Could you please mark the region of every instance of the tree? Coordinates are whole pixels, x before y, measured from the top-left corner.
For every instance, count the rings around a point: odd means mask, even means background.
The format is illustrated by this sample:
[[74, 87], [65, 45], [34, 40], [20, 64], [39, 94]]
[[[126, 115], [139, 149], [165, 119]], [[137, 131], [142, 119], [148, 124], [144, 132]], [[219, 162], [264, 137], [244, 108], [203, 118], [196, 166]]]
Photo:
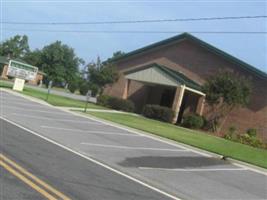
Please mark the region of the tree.
[[100, 91], [101, 94], [103, 90], [103, 89], [106, 84], [114, 83], [118, 78], [119, 74], [114, 65], [108, 62], [102, 63], [98, 56], [96, 64], [93, 62], [87, 65], [88, 69], [88, 80], [91, 87], [98, 87]]
[[28, 42], [28, 38], [26, 35], [20, 36], [21, 35], [17, 35], [13, 37], [10, 38], [10, 39], [3, 41], [5, 42], [0, 43], [0, 55], [6, 56], [10, 53], [12, 53], [12, 56], [15, 58], [22, 58], [30, 51]]
[[[211, 121], [213, 131], [219, 131], [223, 125], [231, 111], [235, 108], [247, 106], [250, 100], [251, 86], [251, 82], [245, 78], [229, 72], [221, 72], [214, 76], [209, 78], [203, 87], [203, 91], [206, 95], [206, 100], [209, 105], [213, 108], [213, 115]], [[221, 119], [221, 125], [218, 124]]]
[[113, 59], [116, 59], [126, 54], [124, 53], [126, 52], [121, 51], [117, 51], [113, 53], [112, 57], [109, 58], [105, 61], [108, 62], [112, 62]]
[[45, 47], [42, 50], [40, 58], [40, 62], [39, 66], [43, 69], [46, 74], [48, 79], [53, 81], [56, 84], [61, 84], [64, 82], [69, 83], [76, 80], [79, 75], [79, 65], [84, 63], [84, 62], [81, 58], [77, 57], [74, 51], [74, 49], [66, 45], [61, 43], [60, 41], [57, 41]]
[[23, 60], [32, 65], [37, 67], [41, 70], [42, 70], [41, 67], [41, 59], [42, 51], [38, 49], [33, 50], [35, 51], [31, 51], [27, 53], [26, 53], [23, 59]]

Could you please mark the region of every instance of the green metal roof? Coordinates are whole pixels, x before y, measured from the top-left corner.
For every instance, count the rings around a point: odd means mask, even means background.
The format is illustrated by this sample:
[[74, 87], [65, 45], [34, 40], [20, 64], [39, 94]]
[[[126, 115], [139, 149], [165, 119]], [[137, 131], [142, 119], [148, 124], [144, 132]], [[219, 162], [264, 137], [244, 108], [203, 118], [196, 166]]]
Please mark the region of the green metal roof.
[[165, 66], [157, 64], [158, 63], [154, 63], [146, 65], [145, 65], [132, 70], [131, 70], [124, 72], [125, 74], [126, 75], [140, 71], [147, 69], [147, 68], [156, 67], [162, 72], [173, 79], [174, 80], [178, 83], [182, 85], [185, 85], [190, 88], [195, 89], [200, 91], [201, 90], [201, 86], [183, 74], [177, 71], [171, 69]]
[[130, 52], [120, 57], [116, 58], [111, 61], [115, 62], [133, 56], [137, 54], [144, 53], [147, 51], [152, 50], [159, 47], [167, 45], [184, 40], [184, 39], [188, 39], [195, 42], [199, 45], [218, 55], [235, 64], [250, 72], [251, 72], [261, 77], [266, 78], [267, 78], [267, 74], [264, 72], [233, 56], [209, 44], [199, 39], [188, 33], [183, 33], [181, 34], [161, 41], [144, 47]]

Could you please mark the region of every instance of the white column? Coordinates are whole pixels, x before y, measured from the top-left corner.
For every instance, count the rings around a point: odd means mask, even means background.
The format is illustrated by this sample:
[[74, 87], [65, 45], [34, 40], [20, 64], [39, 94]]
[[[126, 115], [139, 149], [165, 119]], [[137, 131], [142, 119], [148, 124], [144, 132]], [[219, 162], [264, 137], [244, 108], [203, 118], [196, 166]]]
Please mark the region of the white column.
[[176, 123], [179, 113], [180, 109], [184, 94], [185, 89], [185, 85], [180, 85], [182, 86], [178, 86], [176, 89], [175, 95], [172, 107], [172, 109], [174, 112], [174, 116], [172, 122], [172, 123]]

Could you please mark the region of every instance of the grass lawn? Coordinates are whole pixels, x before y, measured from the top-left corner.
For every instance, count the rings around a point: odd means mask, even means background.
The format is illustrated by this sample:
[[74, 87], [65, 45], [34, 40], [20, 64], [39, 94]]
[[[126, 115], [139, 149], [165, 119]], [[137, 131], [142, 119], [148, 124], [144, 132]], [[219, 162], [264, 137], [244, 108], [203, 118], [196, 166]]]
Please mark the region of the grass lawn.
[[112, 113], [94, 112], [90, 111], [89, 114], [94, 116], [100, 118], [107, 120], [130, 127], [141, 130], [176, 141], [216, 153], [249, 163], [265, 168], [267, 168], [267, 150], [255, 148], [250, 146], [234, 142], [221, 138], [203, 133], [199, 131], [195, 131], [187, 129], [182, 128], [174, 125], [153, 120], [149, 119], [139, 116], [135, 116], [127, 114]]
[[[55, 106], [74, 107], [80, 108], [84, 108], [85, 107], [85, 103], [84, 101], [76, 100], [58, 95], [52, 94], [50, 94], [47, 102]], [[24, 89], [21, 93], [26, 95], [34, 97], [42, 100], [46, 100], [46, 97], [47, 93], [37, 90], [31, 88], [27, 88], [27, 86], [26, 85]], [[4, 81], [0, 81], [0, 87], [9, 88], [11, 89], [13, 84], [13, 83], [6, 82]], [[95, 109], [108, 109], [103, 107], [92, 103], [88, 103], [88, 108]]]

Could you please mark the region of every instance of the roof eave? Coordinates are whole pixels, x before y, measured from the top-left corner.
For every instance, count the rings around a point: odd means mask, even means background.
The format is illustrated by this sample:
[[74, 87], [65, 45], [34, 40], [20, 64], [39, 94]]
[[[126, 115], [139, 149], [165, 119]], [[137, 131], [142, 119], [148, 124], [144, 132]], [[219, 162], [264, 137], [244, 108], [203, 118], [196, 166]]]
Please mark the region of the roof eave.
[[224, 58], [230, 62], [237, 65], [241, 67], [245, 70], [263, 78], [267, 79], [267, 74], [264, 72], [245, 62], [221, 50], [217, 48], [212, 45], [205, 42], [190, 34], [185, 32], [181, 34], [161, 41], [144, 47], [130, 52], [125, 54], [125, 55], [119, 57], [111, 60], [111, 62], [117, 62], [128, 58], [137, 55], [148, 52], [149, 50], [153, 50], [158, 47], [159, 48], [160, 48], [165, 45], [169, 45], [173, 42], [179, 42], [184, 39], [188, 39], [197, 43], [202, 46], [202, 47], [207, 49], [215, 54]]

